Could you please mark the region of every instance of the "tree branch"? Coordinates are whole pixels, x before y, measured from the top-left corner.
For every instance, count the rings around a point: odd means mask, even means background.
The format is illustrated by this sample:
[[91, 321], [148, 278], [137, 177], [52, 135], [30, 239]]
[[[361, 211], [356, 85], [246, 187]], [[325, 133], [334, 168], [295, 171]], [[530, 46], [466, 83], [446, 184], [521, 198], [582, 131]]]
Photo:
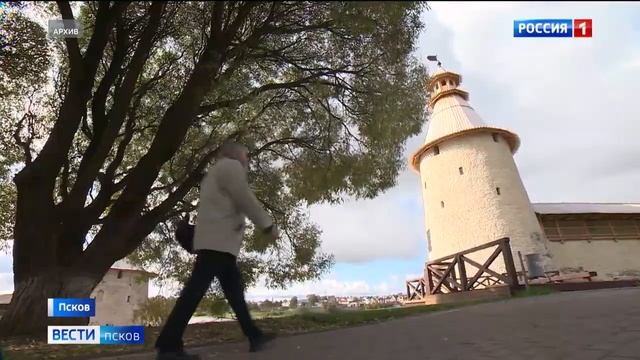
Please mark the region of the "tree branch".
[[279, 83], [274, 83], [263, 85], [253, 90], [247, 94], [239, 98], [223, 100], [218, 101], [211, 104], [200, 106], [198, 114], [201, 115], [223, 108], [235, 108], [252, 100], [264, 92], [279, 89], [289, 89], [301, 87], [312, 82], [320, 77], [334, 73], [338, 70], [332, 70], [330, 71], [325, 71], [310, 75], [294, 81]]
[[[135, 249], [143, 239], [146, 232], [134, 231], [139, 224], [140, 212], [144, 209], [147, 195], [162, 167], [173, 155], [182, 143], [189, 128], [194, 121], [200, 104], [205, 95], [210, 91], [214, 83], [213, 79], [219, 76], [223, 63], [223, 56], [210, 35], [207, 46], [178, 97], [165, 113], [161, 120], [154, 138], [151, 143], [146, 154], [142, 157], [124, 180], [126, 184], [121, 194], [113, 205], [100, 231], [86, 250], [81, 264], [90, 268], [108, 266], [109, 259], [121, 258]], [[104, 252], [108, 252], [106, 258]]]
[[62, 208], [72, 217], [75, 209], [81, 209], [92, 184], [110, 151], [125, 118], [130, 101], [140, 74], [151, 50], [154, 41], [155, 33], [159, 26], [165, 3], [161, 2], [155, 2], [151, 4], [149, 21], [135, 51], [122, 84], [115, 95], [113, 107], [110, 113], [109, 122], [100, 137], [96, 135], [82, 158], [78, 171], [77, 179], [70, 193], [68, 203]]
[[[116, 41], [115, 48], [111, 62], [97, 89], [92, 101], [92, 112], [93, 128], [96, 140], [102, 137], [107, 120], [105, 108], [108, 95], [111, 87], [120, 73], [126, 57], [129, 44], [129, 33], [119, 21], [117, 29]], [[94, 151], [89, 151], [92, 147], [90, 146], [87, 152], [91, 153]], [[93, 150], [98, 145], [94, 145]]]
[[[72, 77], [79, 77], [84, 71], [83, 61], [79, 47], [77, 38], [70, 37], [66, 37], [65, 40], [69, 61], [70, 67], [70, 72], [72, 73]], [[64, 20], [74, 20], [74, 18], [71, 7], [68, 1], [57, 1], [58, 8]]]
[[327, 103], [326, 103], [320, 99], [316, 100], [321, 106], [326, 111], [330, 118], [331, 118], [338, 121], [343, 127], [349, 136], [355, 140], [361, 146], [368, 148], [368, 147], [365, 142], [360, 139], [359, 137], [355, 136], [344, 122], [342, 118], [334, 114], [330, 107], [331, 106]]
[[59, 194], [61, 201], [63, 201], [67, 198], [68, 194], [69, 184], [70, 167], [69, 160], [67, 160], [64, 164], [61, 176]]
[[223, 29], [224, 45], [225, 46], [229, 45], [237, 33], [239, 29], [246, 20], [250, 12], [253, 7], [257, 6], [258, 2], [248, 1], [244, 1], [239, 6], [237, 15], [227, 28]]
[[[27, 187], [39, 186], [39, 191], [32, 196], [44, 204], [48, 202], [55, 190], [55, 182], [61, 168], [66, 160], [82, 118], [86, 113], [86, 103], [89, 97], [98, 65], [104, 51], [115, 16], [119, 15], [129, 3], [118, 2], [109, 10], [107, 2], [100, 2], [98, 12], [96, 16], [96, 25], [83, 59], [83, 66], [79, 68], [76, 51], [72, 48], [70, 53], [76, 66], [70, 73], [69, 85], [55, 123], [40, 153], [30, 166], [25, 167], [15, 178], [16, 184], [20, 183]], [[70, 17], [68, 4], [61, 3], [61, 12], [66, 13], [65, 17]]]
[[32, 160], [31, 147], [31, 140], [23, 141], [20, 133], [24, 127], [24, 122], [27, 121], [27, 118], [32, 115], [30, 112], [26, 112], [20, 120], [18, 121], [16, 129], [13, 134], [13, 137], [17, 145], [22, 149], [24, 154], [25, 164], [31, 164]]

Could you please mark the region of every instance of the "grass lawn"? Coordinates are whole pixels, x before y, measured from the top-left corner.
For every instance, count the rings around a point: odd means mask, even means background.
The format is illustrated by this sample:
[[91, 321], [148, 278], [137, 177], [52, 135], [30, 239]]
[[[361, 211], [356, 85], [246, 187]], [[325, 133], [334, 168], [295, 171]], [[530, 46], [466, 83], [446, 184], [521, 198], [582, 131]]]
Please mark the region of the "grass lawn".
[[526, 289], [522, 290], [513, 295], [514, 298], [528, 297], [533, 296], [547, 295], [556, 292], [556, 291], [550, 288], [544, 287], [533, 286]]
[[[370, 310], [347, 310], [334, 312], [318, 311], [291, 313], [287, 316], [271, 317], [259, 319], [261, 314], [256, 314], [257, 323], [263, 330], [276, 333], [280, 335], [288, 335], [327, 330], [378, 322], [398, 318], [454, 308], [470, 304], [469, 303], [417, 306]], [[146, 328], [144, 345], [128, 346], [84, 345], [47, 345], [46, 339], [32, 339], [20, 338], [6, 339], [1, 342], [4, 350], [5, 360], [24, 360], [63, 359], [67, 360], [86, 359], [93, 359], [99, 356], [106, 356], [129, 353], [151, 351], [160, 328]], [[238, 341], [243, 341], [244, 339], [237, 322], [225, 322], [192, 324], [187, 329], [184, 339], [186, 347]]]

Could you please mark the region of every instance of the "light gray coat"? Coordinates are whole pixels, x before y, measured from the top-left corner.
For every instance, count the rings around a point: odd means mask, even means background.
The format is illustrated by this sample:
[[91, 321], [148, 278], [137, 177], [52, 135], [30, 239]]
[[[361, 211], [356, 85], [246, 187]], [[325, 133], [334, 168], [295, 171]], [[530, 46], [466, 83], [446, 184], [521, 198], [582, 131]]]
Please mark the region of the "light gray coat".
[[201, 184], [200, 193], [200, 199], [194, 237], [194, 250], [206, 249], [229, 253], [237, 256], [241, 248], [245, 226], [245, 217], [250, 219], [258, 229], [263, 229], [272, 225], [273, 221], [269, 214], [265, 211], [249, 186], [246, 170], [239, 161], [228, 158], [221, 158], [209, 169]]

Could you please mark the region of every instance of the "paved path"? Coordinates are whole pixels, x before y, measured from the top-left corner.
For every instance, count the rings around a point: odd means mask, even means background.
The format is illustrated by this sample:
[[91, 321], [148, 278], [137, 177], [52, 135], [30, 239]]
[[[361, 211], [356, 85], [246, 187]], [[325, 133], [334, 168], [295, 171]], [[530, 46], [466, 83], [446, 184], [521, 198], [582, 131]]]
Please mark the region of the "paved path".
[[[278, 339], [263, 352], [252, 354], [247, 352], [246, 344], [231, 344], [194, 349], [206, 359], [249, 360], [301, 359], [306, 360], [334, 359], [339, 360], [451, 359], [478, 360], [492, 359], [501, 360], [593, 360], [597, 359], [616, 360], [640, 359], [640, 289], [636, 288], [563, 293], [539, 297], [534, 297], [489, 303], [354, 328], [288, 337]], [[152, 360], [152, 355], [136, 355], [125, 357], [114, 357], [109, 359], [136, 360]]]

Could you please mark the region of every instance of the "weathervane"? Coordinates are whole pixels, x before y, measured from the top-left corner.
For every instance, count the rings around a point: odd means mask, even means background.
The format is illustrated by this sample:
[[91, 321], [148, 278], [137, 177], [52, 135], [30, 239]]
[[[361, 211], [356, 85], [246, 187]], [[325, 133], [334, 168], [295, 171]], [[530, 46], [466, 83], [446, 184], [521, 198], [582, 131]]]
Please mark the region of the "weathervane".
[[427, 58], [427, 60], [432, 61], [436, 61], [438, 66], [440, 67], [442, 65], [440, 61], [437, 59], [437, 55], [428, 55]]

